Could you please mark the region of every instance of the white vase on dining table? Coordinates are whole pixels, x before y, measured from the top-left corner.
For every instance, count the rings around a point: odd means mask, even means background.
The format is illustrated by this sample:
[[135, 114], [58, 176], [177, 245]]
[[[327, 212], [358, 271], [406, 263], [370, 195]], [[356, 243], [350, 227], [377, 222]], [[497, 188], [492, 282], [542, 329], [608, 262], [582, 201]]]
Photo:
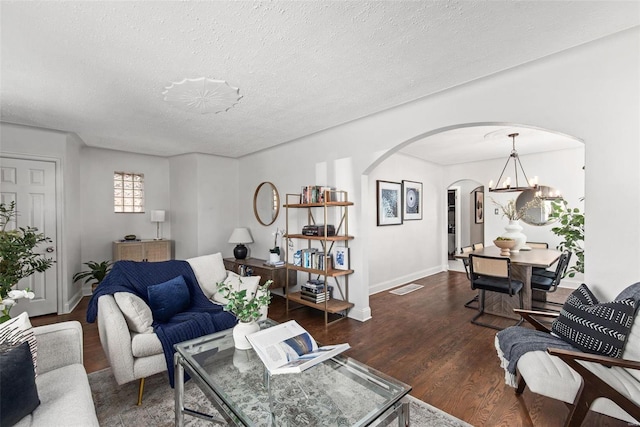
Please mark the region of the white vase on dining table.
[[510, 220], [509, 223], [505, 228], [506, 232], [500, 237], [509, 238], [515, 240], [516, 242], [515, 246], [509, 251], [513, 253], [518, 253], [525, 244], [527, 239], [526, 235], [522, 233], [523, 227], [520, 225], [518, 220]]

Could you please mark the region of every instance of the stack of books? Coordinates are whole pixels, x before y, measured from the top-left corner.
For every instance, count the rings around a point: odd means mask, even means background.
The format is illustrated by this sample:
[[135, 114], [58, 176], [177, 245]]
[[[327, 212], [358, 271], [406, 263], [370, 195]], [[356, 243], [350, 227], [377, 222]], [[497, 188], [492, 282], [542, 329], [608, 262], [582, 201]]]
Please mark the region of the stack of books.
[[328, 301], [332, 298], [333, 287], [329, 285], [326, 286], [327, 292], [325, 292], [325, 282], [321, 280], [309, 280], [305, 284], [301, 285], [301, 297], [302, 299], [316, 303], [320, 303]]
[[285, 262], [281, 260], [279, 261], [266, 261], [263, 265], [277, 267], [284, 266], [285, 264]]

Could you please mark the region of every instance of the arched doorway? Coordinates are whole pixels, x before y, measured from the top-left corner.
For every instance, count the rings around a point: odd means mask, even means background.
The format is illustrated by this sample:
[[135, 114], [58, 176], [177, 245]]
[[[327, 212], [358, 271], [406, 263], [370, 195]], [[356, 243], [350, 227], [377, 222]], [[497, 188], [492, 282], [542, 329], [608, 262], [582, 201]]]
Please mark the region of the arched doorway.
[[[532, 170], [532, 174], [540, 177], [540, 184], [560, 187], [565, 194], [576, 200], [584, 195], [584, 144], [577, 138], [556, 132], [525, 125], [495, 122], [461, 124], [437, 129], [418, 135], [403, 142], [383, 153], [363, 171], [361, 192], [363, 211], [362, 215], [363, 225], [367, 230], [361, 233], [364, 245], [368, 247], [384, 247], [378, 252], [366, 250], [363, 262], [370, 293], [378, 292], [449, 268], [447, 215], [447, 190], [452, 184], [467, 178], [479, 184], [474, 189], [497, 178], [511, 150], [511, 140], [506, 136], [516, 130], [523, 136], [519, 141], [518, 149], [525, 163], [525, 168], [529, 169], [528, 162], [532, 163], [531, 170], [540, 167], [540, 172]], [[425, 220], [420, 222], [414, 221], [395, 226], [393, 235], [376, 226], [375, 213], [375, 179], [387, 179], [393, 181], [411, 180], [424, 182]], [[492, 204], [494, 196], [499, 202], [501, 195], [490, 193], [485, 200], [482, 237], [478, 241], [489, 241], [504, 233], [504, 220]], [[416, 170], [406, 168], [395, 160], [397, 167], [385, 169], [391, 176], [380, 177], [377, 169], [396, 155], [403, 155], [435, 166], [430, 169], [436, 171], [426, 178], [406, 175]], [[439, 259], [428, 258], [424, 255], [424, 247], [437, 247]], [[432, 228], [427, 236], [415, 233], [416, 223]], [[503, 141], [488, 136], [504, 133]], [[392, 258], [396, 253], [410, 254], [410, 256]], [[369, 245], [368, 242], [384, 242], [384, 245]], [[548, 228], [536, 234], [551, 234]], [[536, 141], [532, 148], [526, 140]], [[564, 191], [565, 183], [570, 190]], [[570, 162], [565, 159], [573, 156]]]

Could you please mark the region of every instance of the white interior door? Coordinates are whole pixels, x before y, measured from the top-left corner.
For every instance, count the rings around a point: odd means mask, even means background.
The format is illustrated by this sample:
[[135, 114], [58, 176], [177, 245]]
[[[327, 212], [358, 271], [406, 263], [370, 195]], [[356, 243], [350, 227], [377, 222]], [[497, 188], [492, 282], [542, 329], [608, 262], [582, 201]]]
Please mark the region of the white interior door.
[[17, 285], [17, 289], [30, 288], [35, 294], [35, 298], [31, 300], [21, 299], [11, 310], [12, 317], [26, 310], [30, 317], [57, 312], [57, 255], [56, 244], [57, 240], [56, 231], [56, 166], [54, 162], [34, 160], [29, 160], [6, 157], [0, 157], [0, 201], [5, 204], [15, 201], [18, 214], [17, 223], [8, 228], [25, 227], [35, 227], [53, 242], [39, 245], [36, 249], [38, 253], [43, 253], [54, 261], [52, 267], [43, 273], [37, 273], [27, 278], [22, 279]]

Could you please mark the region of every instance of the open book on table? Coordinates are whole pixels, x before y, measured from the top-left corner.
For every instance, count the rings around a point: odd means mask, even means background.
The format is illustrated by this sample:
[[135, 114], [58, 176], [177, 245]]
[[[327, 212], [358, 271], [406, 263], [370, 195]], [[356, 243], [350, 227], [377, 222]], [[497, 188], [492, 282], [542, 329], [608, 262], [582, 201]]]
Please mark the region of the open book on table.
[[299, 373], [350, 348], [348, 343], [319, 347], [311, 335], [295, 321], [292, 320], [248, 335], [247, 338], [271, 374]]

